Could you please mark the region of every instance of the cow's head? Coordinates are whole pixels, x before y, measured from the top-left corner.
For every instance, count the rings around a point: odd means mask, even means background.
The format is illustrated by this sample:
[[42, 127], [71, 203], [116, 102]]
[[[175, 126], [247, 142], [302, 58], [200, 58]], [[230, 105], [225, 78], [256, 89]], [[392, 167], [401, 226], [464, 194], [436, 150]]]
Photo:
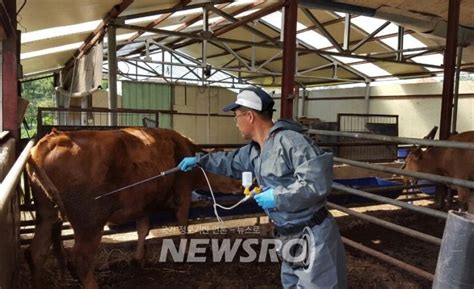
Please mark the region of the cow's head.
[[[413, 149], [412, 149], [405, 159], [405, 164], [403, 165], [403, 169], [409, 171], [414, 171], [416, 172], [423, 171], [424, 164], [423, 160], [425, 152], [422, 147], [417, 147]], [[412, 184], [416, 182], [415, 178], [407, 176], [402, 176], [403, 181], [407, 184]]]
[[[412, 149], [405, 159], [405, 163], [402, 168], [409, 171], [419, 171], [428, 172], [436, 164], [430, 164], [430, 155], [431, 147], [425, 148], [421, 146], [417, 146], [416, 148]], [[434, 126], [427, 135], [422, 138], [424, 139], [433, 140], [437, 132], [438, 127]], [[407, 183], [414, 183], [415, 179], [412, 177], [406, 176], [402, 176], [402, 179]]]

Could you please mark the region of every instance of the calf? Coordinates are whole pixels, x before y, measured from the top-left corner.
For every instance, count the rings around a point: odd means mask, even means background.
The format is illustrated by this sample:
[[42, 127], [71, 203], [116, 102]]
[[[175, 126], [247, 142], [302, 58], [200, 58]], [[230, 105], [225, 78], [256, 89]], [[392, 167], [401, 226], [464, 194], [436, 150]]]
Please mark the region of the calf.
[[[406, 159], [405, 169], [412, 171], [417, 171], [445, 176], [474, 181], [474, 167], [473, 163], [474, 157], [474, 150], [464, 149], [456, 149], [435, 147], [431, 147], [423, 151], [420, 147], [409, 154]], [[467, 205], [469, 213], [474, 213], [474, 192], [468, 188], [457, 186], [452, 186], [458, 193], [459, 201], [462, 203]], [[474, 131], [468, 131], [453, 136], [448, 139], [449, 141], [468, 142], [474, 142]]]

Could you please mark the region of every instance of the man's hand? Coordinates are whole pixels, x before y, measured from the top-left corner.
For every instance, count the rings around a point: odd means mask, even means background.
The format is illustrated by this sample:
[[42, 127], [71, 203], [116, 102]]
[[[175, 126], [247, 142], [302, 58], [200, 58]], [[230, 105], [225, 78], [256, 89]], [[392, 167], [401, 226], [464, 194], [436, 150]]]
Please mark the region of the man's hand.
[[189, 171], [197, 165], [197, 158], [195, 157], [185, 157], [178, 165], [178, 166], [181, 170], [182, 171], [187, 172]]
[[270, 188], [260, 193], [255, 195], [254, 198], [258, 204], [258, 205], [264, 209], [271, 209], [276, 208], [276, 202], [273, 190], [274, 189]]

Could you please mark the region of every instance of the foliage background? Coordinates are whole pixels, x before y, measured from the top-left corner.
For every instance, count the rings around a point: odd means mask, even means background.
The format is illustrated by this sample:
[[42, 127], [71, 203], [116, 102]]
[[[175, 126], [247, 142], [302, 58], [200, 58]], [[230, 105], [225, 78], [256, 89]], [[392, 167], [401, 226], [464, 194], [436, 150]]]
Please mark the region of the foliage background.
[[27, 110], [25, 114], [25, 119], [29, 128], [28, 130], [23, 123], [21, 130], [21, 138], [29, 138], [36, 134], [37, 128], [37, 107], [56, 107], [56, 100], [54, 86], [53, 77], [44, 78], [30, 81], [23, 82], [21, 85], [22, 93], [21, 92], [22, 97], [30, 102], [28, 106]]

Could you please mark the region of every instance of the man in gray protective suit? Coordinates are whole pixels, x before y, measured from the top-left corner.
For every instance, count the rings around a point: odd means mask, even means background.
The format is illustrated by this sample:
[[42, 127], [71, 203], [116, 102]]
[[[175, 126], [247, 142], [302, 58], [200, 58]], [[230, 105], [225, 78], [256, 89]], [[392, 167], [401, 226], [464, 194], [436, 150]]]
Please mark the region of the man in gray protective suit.
[[[347, 288], [344, 248], [334, 219], [325, 207], [327, 195], [331, 192], [333, 158], [331, 153], [324, 152], [309, 139], [303, 135], [304, 127], [294, 122], [283, 119], [273, 123], [272, 118], [274, 100], [262, 89], [248, 88], [238, 93], [236, 102], [225, 107], [223, 111], [234, 111], [236, 124], [244, 138], [253, 141], [247, 145], [232, 152], [220, 152], [184, 158], [179, 165], [182, 171], [187, 171], [198, 164], [208, 171], [236, 178], [240, 178], [243, 171], [250, 171], [254, 173], [260, 186], [266, 188], [262, 193], [255, 195], [255, 199], [268, 215], [275, 228], [275, 236], [285, 244], [288, 240], [305, 238], [308, 256], [304, 261], [293, 262], [283, 256], [281, 271], [281, 281], [284, 288], [328, 289], [332, 288], [343, 289]], [[294, 253], [303, 251], [302, 246], [295, 246]]]

